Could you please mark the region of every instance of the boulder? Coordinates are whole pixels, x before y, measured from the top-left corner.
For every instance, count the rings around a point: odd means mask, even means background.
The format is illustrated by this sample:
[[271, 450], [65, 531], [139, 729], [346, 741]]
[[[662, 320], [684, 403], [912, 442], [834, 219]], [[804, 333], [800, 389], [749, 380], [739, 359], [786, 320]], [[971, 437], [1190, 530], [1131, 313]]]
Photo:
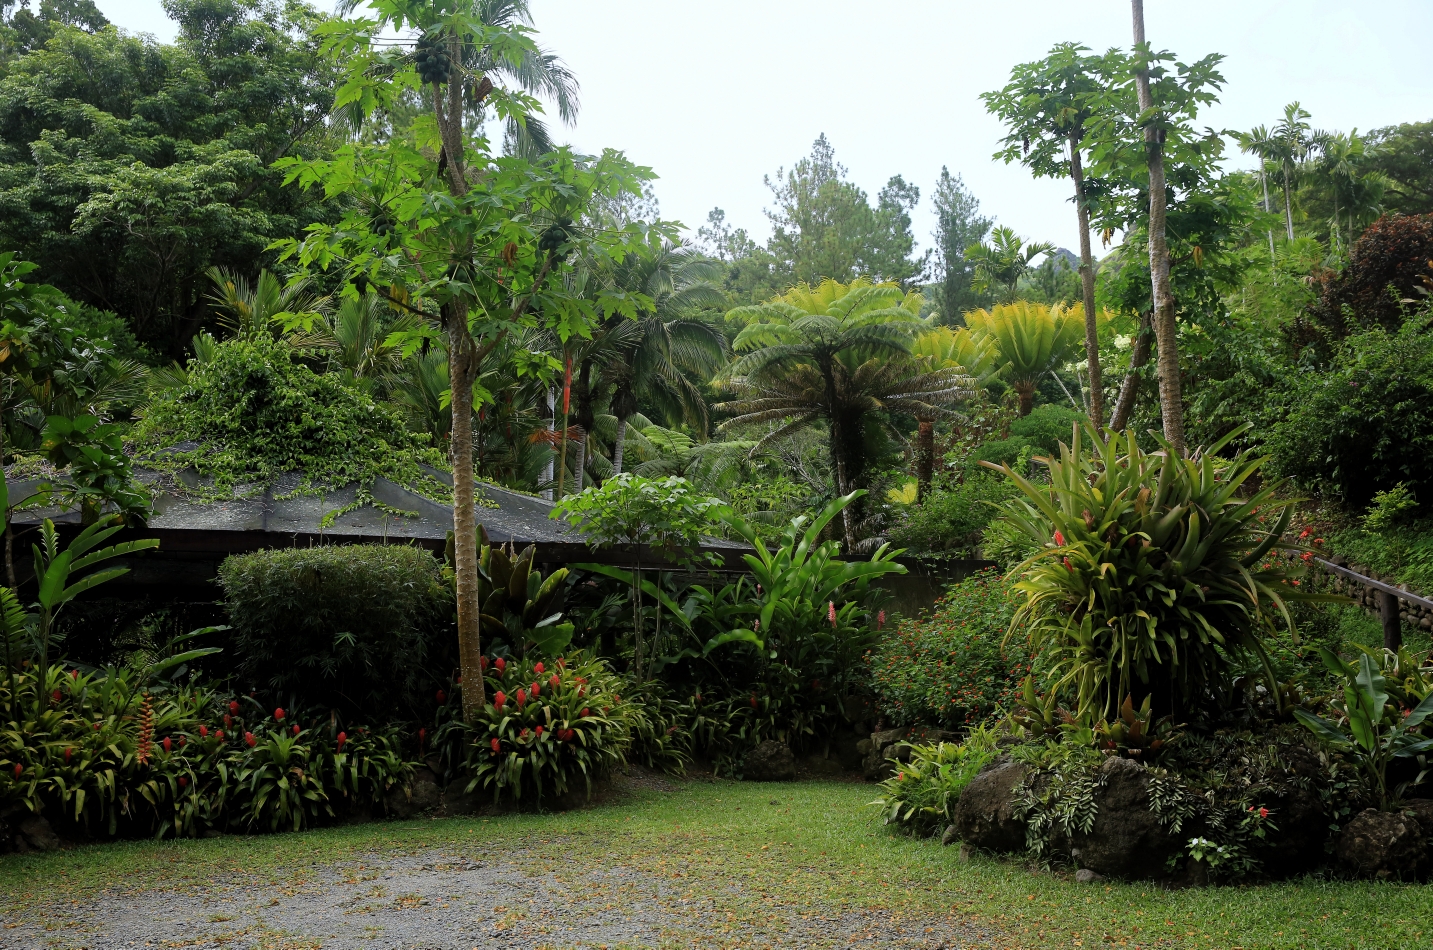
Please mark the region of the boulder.
[[796, 779], [796, 760], [790, 748], [784, 743], [768, 739], [749, 752], [743, 761], [743, 779], [750, 781], [790, 781]]
[[477, 789], [471, 792], [467, 791], [469, 777], [459, 776], [448, 783], [442, 793], [442, 813], [446, 816], [474, 815], [481, 809], [482, 803]]
[[1424, 834], [1424, 850], [1422, 868], [1425, 872], [1433, 868], [1433, 800], [1427, 799], [1408, 799], [1402, 803], [1399, 810], [1406, 814], [1410, 814], [1417, 820]]
[[58, 850], [62, 844], [50, 824], [43, 816], [30, 815], [17, 822], [15, 832], [15, 843], [18, 851], [47, 851]]
[[1025, 766], [1003, 757], [995, 760], [979, 773], [962, 792], [954, 811], [954, 825], [959, 838], [970, 847], [1000, 852], [1023, 850], [1026, 846], [1025, 822], [1012, 814], [1014, 793], [1025, 777]]
[[388, 814], [398, 818], [408, 818], [435, 808], [442, 802], [442, 790], [438, 783], [437, 777], [429, 768], [421, 767], [416, 769], [409, 786], [391, 788], [384, 799]]
[[895, 747], [906, 737], [908, 730], [904, 728], [877, 731], [872, 733], [870, 739], [860, 743], [864, 757], [862, 763], [863, 774], [868, 781], [881, 781], [895, 773], [892, 764], [892, 756], [888, 756], [888, 751], [899, 752]]
[[944, 846], [948, 846], [959, 840], [958, 828], [953, 824], [947, 826], [942, 835], [940, 843]]
[[1324, 863], [1326, 854], [1325, 845], [1329, 835], [1329, 820], [1317, 793], [1295, 786], [1285, 794], [1267, 802], [1273, 813], [1271, 817], [1274, 825], [1263, 840], [1255, 843], [1255, 854], [1261, 860], [1265, 873], [1276, 878], [1299, 876]]
[[1419, 822], [1410, 812], [1385, 812], [1367, 808], [1340, 831], [1335, 850], [1336, 856], [1346, 869], [1358, 875], [1378, 879], [1414, 877], [1424, 859], [1426, 845], [1423, 830]]
[[839, 760], [835, 758], [833, 749], [833, 757], [824, 756], [818, 753], [808, 756], [802, 760], [801, 767], [807, 772], [813, 775], [827, 777], [839, 777], [847, 771]]
[[1132, 879], [1157, 879], [1168, 875], [1168, 859], [1179, 851], [1181, 840], [1190, 836], [1188, 827], [1181, 836], [1170, 833], [1150, 809], [1147, 770], [1141, 763], [1112, 756], [1101, 765], [1094, 797], [1096, 815], [1089, 833], [1076, 832], [1071, 836], [1070, 853], [1078, 865], [1108, 877]]

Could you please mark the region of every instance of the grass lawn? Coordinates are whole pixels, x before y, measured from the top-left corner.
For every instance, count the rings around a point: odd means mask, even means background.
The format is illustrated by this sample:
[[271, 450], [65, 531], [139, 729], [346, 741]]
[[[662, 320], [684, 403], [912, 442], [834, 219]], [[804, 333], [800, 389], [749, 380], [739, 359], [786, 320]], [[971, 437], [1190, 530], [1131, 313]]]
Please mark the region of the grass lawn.
[[[960, 860], [957, 848], [892, 836], [863, 807], [874, 795], [873, 787], [833, 781], [778, 785], [691, 781], [669, 791], [639, 790], [612, 804], [563, 814], [380, 823], [264, 837], [108, 844], [52, 854], [0, 857], [0, 916], [10, 925], [105, 893], [171, 890], [179, 894], [221, 879], [268, 887], [301, 887], [325, 866], [374, 854], [442, 849], [522, 856], [526, 867], [551, 870], [622, 866], [658, 876], [733, 920], [777, 918], [816, 911], [869, 911], [915, 924], [935, 918], [958, 919], [988, 934], [990, 947], [1140, 946], [1222, 948], [1422, 948], [1433, 945], [1433, 888], [1416, 885], [1307, 881], [1263, 886], [1165, 891], [1145, 885], [1078, 884], [1064, 874], [1037, 873], [992, 859]], [[723, 946], [718, 934], [700, 945]]]

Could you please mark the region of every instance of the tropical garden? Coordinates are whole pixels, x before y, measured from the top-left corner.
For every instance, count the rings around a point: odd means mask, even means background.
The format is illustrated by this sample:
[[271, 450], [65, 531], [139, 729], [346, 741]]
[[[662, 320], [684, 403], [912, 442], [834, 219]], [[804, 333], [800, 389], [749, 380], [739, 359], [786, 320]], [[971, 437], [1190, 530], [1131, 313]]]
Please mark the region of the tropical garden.
[[[1263, 904], [1239, 919], [1251, 946], [1418, 945], [1427, 908], [1418, 885], [1433, 868], [1433, 543], [1433, 121], [1346, 132], [1319, 129], [1297, 101], [1250, 131], [1209, 130], [1204, 115], [1227, 91], [1218, 53], [1187, 62], [1143, 36], [1102, 53], [1068, 42], [1010, 70], [981, 100], [1006, 131], [992, 157], [1067, 187], [1081, 242], [1073, 252], [997, 223], [958, 175], [943, 168], [930, 194], [938, 228], [922, 252], [911, 219], [922, 189], [897, 175], [873, 198], [851, 181], [826, 137], [769, 179], [771, 236], [761, 243], [717, 209], [695, 230], [662, 217], [649, 167], [556, 144], [580, 107], [578, 79], [542, 42], [523, 0], [371, 0], [326, 11], [264, 0], [167, 0], [175, 43], [119, 31], [88, 1], [0, 8], [0, 378], [6, 573], [0, 592], [0, 853], [124, 839], [200, 838], [300, 831], [361, 854], [368, 836], [441, 848], [442, 833], [373, 819], [460, 815], [452, 841], [560, 834], [584, 814], [596, 841], [695, 871], [659, 844], [661, 826], [700, 818], [649, 795], [586, 812], [624, 773], [687, 788], [739, 866], [783, 834], [808, 861], [812, 816], [832, 815], [900, 871], [866, 872], [861, 847], [838, 851], [865, 893], [912, 881], [902, 913], [986, 921], [962, 938], [1038, 946], [1116, 932], [1119, 913], [1168, 917], [1158, 945], [1223, 944], [1203, 928], [1204, 898], [1152, 899], [1151, 888], [1260, 884]], [[364, 506], [385, 478], [454, 510], [446, 553], [396, 543], [257, 550], [224, 561], [206, 622], [171, 603], [126, 604], [104, 593], [149, 548], [156, 484], [210, 505], [289, 477], [296, 496], [351, 486]], [[530, 549], [491, 542], [482, 523], [486, 486], [543, 498], [586, 544], [591, 559], [552, 566]], [[801, 818], [725, 822], [794, 777]], [[1394, 929], [1366, 944], [1347, 938], [1372, 895], [1386, 894]], [[893, 593], [911, 570], [939, 579], [940, 597], [914, 607]], [[1049, 886], [1050, 907], [1032, 914], [1024, 892]], [[821, 885], [819, 901], [845, 904], [845, 884]], [[739, 549], [740, 571], [713, 556], [716, 543]], [[1321, 887], [1341, 921], [1310, 909]], [[97, 847], [91, 874], [119, 859]]]

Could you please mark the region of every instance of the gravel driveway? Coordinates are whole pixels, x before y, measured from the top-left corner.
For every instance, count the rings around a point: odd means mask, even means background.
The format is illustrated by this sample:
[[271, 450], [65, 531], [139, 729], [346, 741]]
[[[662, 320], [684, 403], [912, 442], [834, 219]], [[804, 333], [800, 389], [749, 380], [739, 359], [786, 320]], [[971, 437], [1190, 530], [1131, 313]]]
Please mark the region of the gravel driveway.
[[764, 947], [963, 948], [988, 945], [981, 934], [957, 921], [904, 919], [879, 911], [806, 908], [731, 889], [729, 901], [713, 896], [710, 886], [697, 898], [678, 874], [620, 864], [583, 871], [552, 871], [563, 842], [533, 843], [537, 851], [507, 850], [500, 862], [440, 851], [375, 853], [311, 867], [298, 883], [235, 876], [200, 887], [169, 890], [110, 889], [87, 901], [35, 905], [0, 929], [0, 948], [149, 947], [285, 950], [316, 948], [352, 950], [430, 950], [659, 947], [748, 948]]

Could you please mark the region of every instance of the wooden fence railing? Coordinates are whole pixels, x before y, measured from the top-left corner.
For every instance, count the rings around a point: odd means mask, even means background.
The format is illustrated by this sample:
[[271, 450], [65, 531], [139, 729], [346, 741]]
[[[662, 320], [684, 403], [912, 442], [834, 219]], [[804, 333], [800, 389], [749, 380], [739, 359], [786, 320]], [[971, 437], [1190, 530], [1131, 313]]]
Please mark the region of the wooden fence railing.
[[1433, 614], [1433, 601], [1384, 582], [1367, 576], [1322, 558], [1316, 557], [1312, 559], [1330, 573], [1364, 586], [1376, 594], [1383, 631], [1384, 648], [1396, 651], [1402, 644], [1402, 618], [1398, 601], [1403, 601], [1422, 612]]

